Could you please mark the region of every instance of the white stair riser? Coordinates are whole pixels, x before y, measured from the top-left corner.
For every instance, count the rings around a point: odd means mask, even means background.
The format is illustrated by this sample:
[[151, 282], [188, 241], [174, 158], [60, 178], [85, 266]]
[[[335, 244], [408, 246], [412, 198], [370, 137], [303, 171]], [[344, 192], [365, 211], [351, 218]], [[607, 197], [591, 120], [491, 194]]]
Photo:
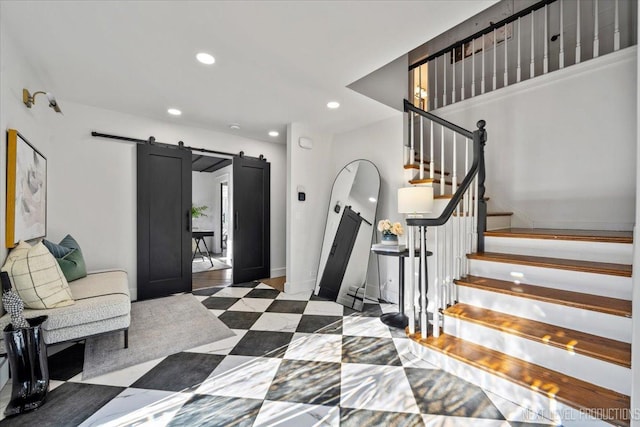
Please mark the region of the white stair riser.
[[631, 333], [632, 323], [631, 318], [622, 317], [599, 312], [508, 295], [500, 293], [486, 291], [465, 286], [458, 286], [458, 302], [513, 315], [558, 326], [629, 343], [631, 342]]
[[[592, 418], [587, 419], [585, 415], [559, 402], [554, 397], [550, 398], [527, 387], [521, 386], [503, 378], [467, 364], [459, 360], [411, 341], [411, 352], [422, 359], [448, 372], [500, 396], [510, 401], [515, 402], [528, 409], [532, 416], [539, 414], [551, 419], [555, 424], [570, 427], [611, 427], [608, 423]], [[531, 422], [536, 422], [532, 418]]]
[[[497, 230], [511, 227], [511, 215], [502, 215], [498, 216], [487, 216], [487, 230], [489, 231], [493, 230]], [[484, 250], [489, 251], [489, 248]]]
[[485, 236], [485, 251], [523, 255], [550, 257], [568, 259], [625, 264], [632, 264], [633, 244], [596, 242], [572, 241], [562, 240], [517, 238]]
[[465, 340], [555, 371], [628, 395], [631, 393], [631, 370], [622, 366], [579, 354], [560, 348], [507, 333], [473, 322], [445, 315], [444, 324], [444, 332]]
[[523, 283], [553, 288], [622, 299], [631, 300], [632, 288], [632, 281], [630, 277], [625, 277], [550, 268], [538, 267], [472, 259], [470, 263], [470, 271], [473, 275], [519, 283]]

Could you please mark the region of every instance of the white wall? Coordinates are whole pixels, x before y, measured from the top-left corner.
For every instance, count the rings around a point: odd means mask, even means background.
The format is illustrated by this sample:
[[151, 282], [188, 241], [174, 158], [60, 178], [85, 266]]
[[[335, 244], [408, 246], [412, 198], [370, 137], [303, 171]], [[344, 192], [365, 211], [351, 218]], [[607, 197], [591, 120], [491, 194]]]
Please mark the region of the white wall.
[[[631, 360], [632, 376], [631, 381], [632, 385], [630, 409], [635, 410], [640, 409], [640, 314], [640, 275], [638, 272], [640, 268], [640, 252], [638, 244], [640, 243], [640, 233], [637, 224], [640, 224], [640, 171], [637, 165], [640, 165], [640, 90], [636, 87], [635, 95], [636, 97], [636, 129], [635, 150], [636, 172], [636, 192], [634, 238], [633, 271], [634, 271], [633, 278], [632, 313], [636, 313], [632, 319], [632, 351]], [[640, 81], [640, 58], [636, 56], [636, 73], [637, 78], [636, 82]], [[631, 420], [631, 427], [640, 427], [640, 418], [634, 416]], [[640, 21], [640, 8], [637, 13]], [[640, 27], [637, 34], [640, 36]]]
[[46, 89], [42, 75], [32, 68], [28, 62], [19, 55], [20, 49], [15, 43], [13, 37], [7, 33], [5, 26], [0, 24], [0, 156], [0, 264], [4, 262], [8, 251], [5, 246], [6, 194], [6, 147], [7, 143], [6, 130], [10, 128], [16, 129], [33, 145], [47, 157], [51, 151], [49, 128], [51, 122], [64, 118], [47, 107], [48, 103], [43, 95], [39, 95], [33, 108], [29, 109], [22, 103], [22, 89], [26, 88], [32, 93], [39, 90]]
[[583, 229], [615, 229], [630, 230], [634, 224], [636, 163], [634, 155], [636, 136], [636, 59], [637, 47], [633, 47], [520, 83], [499, 91], [489, 93], [436, 110], [435, 114], [473, 131], [479, 118], [487, 121], [488, 140], [486, 148], [487, 192], [490, 210], [514, 211], [513, 226]]
[[[363, 159], [369, 160], [376, 165], [379, 171], [381, 180], [380, 192], [377, 211], [377, 219], [389, 218], [394, 221], [401, 221], [402, 217], [397, 211], [397, 189], [404, 185], [403, 174], [403, 115], [399, 112], [393, 112], [391, 117], [368, 126], [350, 132], [334, 135], [334, 149], [331, 162], [334, 176], [347, 164], [354, 160]], [[398, 260], [394, 257], [379, 256], [381, 298], [387, 300], [397, 302], [398, 282]], [[375, 286], [367, 286], [367, 295], [376, 298], [378, 289], [378, 260], [375, 255], [371, 255], [369, 261], [367, 283]], [[376, 242], [381, 238], [376, 230]]]
[[[285, 292], [299, 292], [313, 289], [315, 284], [330, 195], [331, 187], [336, 174], [332, 171], [330, 159], [332, 144], [331, 137], [317, 132], [300, 123], [292, 123], [287, 126], [287, 216], [286, 277]], [[313, 149], [302, 149], [298, 144], [300, 137], [310, 138], [313, 142]], [[297, 186], [305, 187], [306, 200], [302, 202], [297, 200]]]

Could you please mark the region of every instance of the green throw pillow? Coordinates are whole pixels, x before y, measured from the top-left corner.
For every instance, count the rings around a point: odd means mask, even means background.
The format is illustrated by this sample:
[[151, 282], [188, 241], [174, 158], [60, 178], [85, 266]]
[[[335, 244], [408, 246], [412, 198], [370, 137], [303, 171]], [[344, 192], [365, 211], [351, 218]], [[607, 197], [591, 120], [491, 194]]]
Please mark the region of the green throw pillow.
[[70, 282], [87, 276], [86, 265], [82, 253], [79, 249], [72, 249], [71, 252], [66, 255], [62, 258], [57, 258], [58, 263], [67, 281]]
[[67, 235], [57, 246], [68, 249], [68, 252], [59, 258], [54, 251], [47, 244], [47, 247], [54, 255], [67, 281], [70, 282], [87, 276], [86, 264], [85, 263], [82, 252], [78, 243], [71, 235]]
[[44, 245], [51, 253], [55, 258], [61, 258], [70, 253], [72, 250], [71, 248], [60, 245], [49, 241], [45, 239], [42, 242]]

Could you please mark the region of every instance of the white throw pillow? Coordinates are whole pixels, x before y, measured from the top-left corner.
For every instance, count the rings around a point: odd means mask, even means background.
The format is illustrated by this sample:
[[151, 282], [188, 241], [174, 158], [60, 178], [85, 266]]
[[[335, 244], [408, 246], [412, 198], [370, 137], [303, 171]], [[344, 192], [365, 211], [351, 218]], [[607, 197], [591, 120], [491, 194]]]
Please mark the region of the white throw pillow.
[[6, 271], [9, 275], [15, 291], [24, 302], [25, 308], [36, 309], [45, 309], [66, 306], [74, 304], [73, 297], [66, 279], [54, 257], [46, 247], [40, 242], [33, 246], [21, 241], [9, 254], [1, 271]]

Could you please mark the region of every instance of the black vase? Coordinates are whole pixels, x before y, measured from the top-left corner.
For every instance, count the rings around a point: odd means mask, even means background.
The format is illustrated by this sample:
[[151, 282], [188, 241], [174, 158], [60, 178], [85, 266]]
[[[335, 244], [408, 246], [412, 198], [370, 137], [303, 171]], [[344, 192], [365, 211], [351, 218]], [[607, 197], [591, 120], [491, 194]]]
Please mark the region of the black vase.
[[12, 384], [11, 400], [4, 413], [7, 417], [35, 409], [44, 404], [49, 387], [49, 377], [46, 347], [41, 327], [42, 323], [47, 320], [48, 316], [41, 316], [26, 320], [31, 327], [14, 329], [11, 323], [3, 329], [6, 350], [8, 355]]

